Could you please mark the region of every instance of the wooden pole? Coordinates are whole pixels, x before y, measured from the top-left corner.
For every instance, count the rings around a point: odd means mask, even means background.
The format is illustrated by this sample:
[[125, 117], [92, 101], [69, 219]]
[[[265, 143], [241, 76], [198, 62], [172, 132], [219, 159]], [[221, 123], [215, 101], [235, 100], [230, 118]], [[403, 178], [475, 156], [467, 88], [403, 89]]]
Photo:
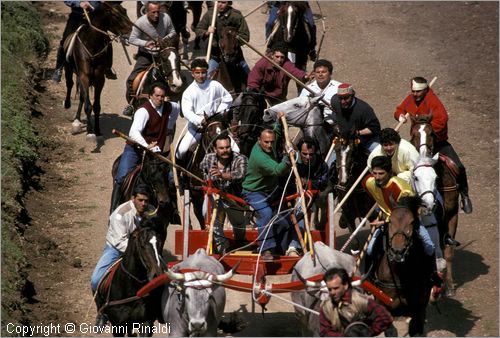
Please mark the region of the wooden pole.
[[364, 225], [368, 219], [368, 218], [370, 215], [375, 209], [377, 205], [375, 202], [374, 204], [353, 232], [343, 246], [340, 251], [343, 252], [347, 247], [352, 240]]
[[[276, 67], [282, 71], [289, 77], [302, 87], [306, 89], [308, 91], [315, 96], [318, 94], [315, 92], [293, 75], [273, 60], [264, 54], [259, 51], [245, 40], [238, 35], [237, 34], [237, 39], [241, 42], [245, 44], [258, 54], [263, 57]], [[321, 98], [321, 102], [323, 102], [327, 107], [331, 108], [331, 106], [329, 102], [328, 102], [323, 98]]]
[[[368, 166], [366, 166], [362, 173], [359, 176], [348, 191], [342, 200], [337, 206], [334, 212], [338, 212], [340, 209], [352, 192], [363, 178], [369, 170]], [[400, 127], [402, 126], [404, 122], [402, 121], [400, 122], [399, 122], [395, 128], [396, 131], [399, 131]], [[438, 77], [434, 77], [430, 83], [429, 82], [429, 87], [431, 87], [434, 83]], [[408, 112], [405, 116], [407, 120], [409, 116]], [[332, 146], [333, 148], [333, 143]]]
[[151, 151], [149, 148], [145, 147], [129, 137], [120, 131], [116, 129], [112, 129], [112, 133], [118, 136], [123, 138], [134, 145], [148, 152], [152, 155], [161, 160], [170, 164], [171, 165], [184, 172], [189, 176], [197, 180], [202, 183], [205, 183], [205, 181], [182, 167], [174, 163], [170, 160], [164, 156], [159, 153]]
[[[309, 250], [312, 258], [314, 256], [314, 252], [312, 236], [310, 230], [310, 226], [307, 211], [304, 192], [299, 174], [296, 165], [295, 156], [291, 153], [289, 153], [290, 158], [292, 165], [292, 169], [294, 173], [296, 180], [296, 185], [301, 197], [301, 204], [302, 210], [304, 217], [304, 221], [307, 235], [309, 240], [308, 245], [309, 243]], [[288, 132], [288, 126], [285, 115], [281, 117], [281, 118], [285, 135], [285, 139], [288, 147], [293, 147], [289, 139]]]
[[[209, 39], [207, 48], [206, 61], [208, 63], [210, 59], [212, 46], [214, 32], [209, 34]], [[211, 26], [209, 27], [214, 27], [215, 29], [215, 24], [217, 16], [217, 13], [218, 1], [215, 1], [214, 3], [212, 17]]]
[[[183, 210], [181, 197], [179, 180], [176, 167], [175, 164], [172, 168], [174, 180], [175, 190], [176, 188], [177, 204], [178, 210], [181, 221], [181, 224], [183, 227], [184, 223], [184, 217], [182, 210]], [[173, 144], [172, 143], [170, 147], [170, 151], [172, 162], [174, 165], [175, 163], [175, 148]]]
[[[219, 198], [217, 194], [214, 193], [213, 196], [214, 196], [214, 200], [211, 220], [209, 226], [209, 234], [206, 248], [207, 254], [211, 255], [213, 250], [213, 244], [212, 246], [213, 240], [214, 224], [216, 220], [218, 207], [218, 202]], [[207, 196], [208, 199], [211, 196]]]
[[249, 12], [248, 14], [244, 15], [244, 19], [245, 18], [252, 14], [260, 8], [265, 5], [267, 5], [267, 1], [263, 1], [263, 2]]

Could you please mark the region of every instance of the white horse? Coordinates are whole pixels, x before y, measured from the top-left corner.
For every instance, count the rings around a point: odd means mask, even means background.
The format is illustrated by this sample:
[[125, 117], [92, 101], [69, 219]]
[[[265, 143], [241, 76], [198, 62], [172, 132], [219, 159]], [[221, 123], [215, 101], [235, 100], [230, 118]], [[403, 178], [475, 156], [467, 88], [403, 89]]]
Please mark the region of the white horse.
[[436, 183], [437, 175], [433, 166], [438, 161], [439, 153], [436, 153], [432, 158], [421, 154], [415, 163], [411, 173], [411, 183], [414, 190], [422, 200], [424, 205], [424, 214], [428, 215], [433, 212], [439, 195]]
[[322, 154], [326, 154], [328, 152], [330, 144], [327, 134], [323, 127], [323, 115], [319, 106], [318, 105], [323, 96], [316, 97], [300, 97], [294, 98], [265, 109], [263, 118], [264, 122], [276, 121], [277, 112], [285, 112], [287, 123], [292, 126], [299, 127], [305, 136], [309, 136], [315, 139], [318, 143]]

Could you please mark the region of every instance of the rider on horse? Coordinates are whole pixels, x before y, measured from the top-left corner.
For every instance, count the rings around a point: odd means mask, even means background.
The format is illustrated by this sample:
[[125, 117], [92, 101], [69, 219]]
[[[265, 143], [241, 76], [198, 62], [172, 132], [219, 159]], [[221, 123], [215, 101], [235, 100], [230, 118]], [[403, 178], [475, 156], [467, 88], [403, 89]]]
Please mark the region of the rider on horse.
[[[249, 90], [263, 94], [271, 100], [271, 106], [286, 100], [288, 87], [290, 79], [284, 72], [276, 67], [264, 57], [257, 61], [249, 74], [247, 84]], [[297, 68], [287, 57], [287, 48], [282, 44], [277, 43], [272, 48], [272, 53], [270, 58], [283, 68], [299, 79], [305, 82], [310, 79], [307, 72]]]
[[[134, 230], [138, 227], [144, 215], [149, 209], [149, 202], [150, 192], [146, 185], [139, 185], [134, 188], [132, 195], [132, 199], [122, 204], [116, 208], [114, 212], [110, 215], [108, 231], [106, 237], [106, 243], [101, 256], [97, 263], [91, 278], [91, 287], [93, 295], [97, 290], [99, 283], [106, 272], [124, 253], [127, 247], [129, 237]], [[96, 320], [96, 327], [103, 327], [108, 320], [104, 314], [98, 313]]]
[[[64, 1], [65, 4], [71, 8], [71, 12], [68, 18], [59, 47], [58, 48], [55, 69], [52, 78], [53, 81], [57, 82], [61, 81], [63, 65], [66, 57], [63, 45], [67, 37], [78, 29], [82, 25], [87, 23], [86, 18], [84, 15], [84, 10], [91, 11], [97, 9], [100, 5], [100, 1], [83, 1], [74, 0], [70, 1]], [[109, 58], [108, 62], [109, 66], [106, 71], [105, 76], [109, 79], [116, 79], [117, 77], [111, 68], [113, 56], [111, 43], [109, 46], [110, 53], [108, 54]]]
[[175, 29], [171, 19], [168, 14], [161, 12], [160, 7], [160, 2], [156, 1], [149, 1], [146, 5], [146, 14], [137, 19], [133, 27], [129, 40], [130, 44], [139, 46], [135, 65], [126, 82], [126, 101], [129, 103], [122, 113], [127, 116], [132, 116], [134, 107], [130, 104], [132, 97], [132, 89], [133, 81], [140, 72], [148, 68], [153, 62], [153, 55], [159, 52], [154, 49], [159, 40], [172, 37], [176, 35]]
[[419, 154], [413, 145], [409, 141], [402, 139], [398, 132], [391, 128], [386, 128], [381, 130], [380, 135], [380, 144], [370, 154], [367, 161], [368, 168], [371, 169], [371, 161], [378, 156], [388, 156], [391, 160], [393, 173], [397, 176], [409, 183], [411, 179], [411, 172], [419, 157]]
[[444, 106], [432, 89], [430, 88], [426, 79], [422, 77], [416, 77], [411, 80], [411, 92], [397, 108], [394, 114], [395, 119], [406, 123], [406, 113], [413, 117], [417, 115], [432, 115], [431, 125], [436, 136], [436, 141], [433, 148], [434, 154], [439, 152], [450, 158], [458, 167], [460, 171], [457, 180], [459, 187], [462, 200], [462, 209], [468, 214], [472, 212], [472, 204], [468, 194], [468, 183], [465, 168], [451, 144], [448, 141], [448, 114]]
[[[250, 32], [246, 20], [240, 11], [233, 8], [232, 5], [232, 1], [217, 1], [217, 17], [215, 23], [215, 27], [211, 26], [213, 11], [207, 11], [198, 24], [196, 28], [197, 36], [205, 40], [209, 37], [210, 33], [214, 33], [214, 38], [212, 44], [212, 51], [210, 60], [208, 62], [209, 66], [208, 71], [209, 77], [212, 78], [212, 72], [218, 68], [221, 57], [221, 50], [219, 46], [220, 37], [219, 35], [223, 30], [224, 27], [228, 26], [233, 27], [237, 30], [237, 34], [246, 41], [250, 41]], [[249, 73], [250, 69], [244, 58], [241, 46], [238, 49], [238, 61], [245, 73]]]
[[[380, 123], [373, 109], [369, 104], [355, 96], [355, 92], [351, 84], [344, 83], [338, 86], [337, 94], [332, 97], [331, 102], [331, 108], [341, 135], [350, 135], [353, 131], [360, 139], [361, 145], [365, 150], [367, 154], [371, 153], [379, 144]], [[333, 154], [328, 161], [329, 167], [335, 160], [337, 155]]]
[[[149, 100], [139, 107], [135, 113], [134, 119], [131, 127], [129, 133], [130, 138], [155, 152], [163, 152], [168, 146], [167, 142], [168, 138], [173, 139], [175, 129], [176, 121], [180, 111], [180, 107], [178, 103], [174, 102], [165, 102], [166, 87], [160, 83], [156, 83], [151, 86], [149, 94]], [[129, 172], [133, 170], [140, 161], [142, 152], [131, 144], [126, 143], [124, 150], [119, 163], [118, 168], [114, 182], [111, 201], [110, 214], [117, 206], [121, 197], [122, 183]]]
[[[363, 187], [372, 197], [378, 205], [384, 219], [387, 222], [392, 211], [396, 206], [399, 199], [405, 196], [414, 196], [415, 193], [409, 183], [397, 176], [393, 176], [391, 160], [388, 156], [376, 156], [371, 163], [371, 173], [364, 178], [362, 182]], [[421, 223], [418, 230], [418, 235], [422, 242], [425, 253], [429, 256], [435, 256], [436, 248], [439, 247], [439, 243], [434, 243], [432, 238], [439, 238], [438, 230], [436, 224], [427, 228]], [[434, 264], [433, 266], [434, 270], [433, 281], [436, 287], [434, 289], [435, 299], [439, 293], [442, 281], [437, 272], [436, 261], [437, 260], [433, 259]], [[367, 250], [367, 257], [371, 257], [378, 237], [382, 231], [381, 229], [374, 234]], [[428, 229], [434, 232], [434, 236], [430, 235]]]
[[[315, 51], [316, 43], [316, 39], [317, 31], [316, 26], [311, 8], [308, 2], [305, 3], [304, 19], [308, 26], [311, 37], [312, 44], [311, 47], [312, 47], [310, 51], [308, 51], [311, 61], [316, 61], [316, 49]], [[270, 1], [271, 5], [268, 20], [265, 25], [265, 36], [267, 41], [272, 31], [274, 25], [278, 17], [278, 12], [281, 6], [287, 2], [281, 1]]]
[[[332, 78], [333, 66], [331, 62], [325, 59], [320, 59], [314, 63], [313, 69], [314, 71], [314, 81], [307, 85], [315, 94], [314, 96], [324, 95], [323, 97], [325, 101], [330, 102], [332, 97], [338, 92], [338, 86], [342, 83], [333, 79]], [[331, 125], [335, 122], [335, 117], [330, 107], [325, 106], [320, 103], [325, 122]], [[312, 94], [304, 88], [301, 92], [299, 96], [306, 96], [310, 97]]]
[[[233, 100], [231, 94], [217, 81], [207, 79], [207, 73], [208, 65], [206, 61], [202, 59], [195, 59], [191, 64], [191, 69], [194, 80], [186, 89], [183, 94], [181, 103], [183, 115], [188, 121], [188, 130], [180, 142], [176, 154], [176, 158], [180, 165], [186, 166], [186, 155], [191, 149], [195, 145], [200, 142], [202, 136], [201, 132], [203, 128], [207, 126], [207, 118], [211, 117], [217, 114], [224, 114], [226, 110], [231, 106]], [[231, 140], [232, 151], [239, 152], [239, 148], [233, 140]]]

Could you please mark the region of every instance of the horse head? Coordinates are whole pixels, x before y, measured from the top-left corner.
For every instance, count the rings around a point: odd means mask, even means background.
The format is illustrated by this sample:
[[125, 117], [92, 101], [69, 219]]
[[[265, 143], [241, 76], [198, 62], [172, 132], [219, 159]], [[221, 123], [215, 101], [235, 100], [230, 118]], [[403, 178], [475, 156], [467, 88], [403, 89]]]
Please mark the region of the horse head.
[[388, 257], [390, 261], [400, 263], [404, 262], [417, 235], [419, 224], [418, 210], [421, 205], [421, 199], [417, 196], [406, 196], [400, 198], [396, 207], [394, 207], [391, 213], [388, 230], [387, 239]]
[[219, 45], [224, 62], [229, 63], [234, 63], [237, 58], [239, 50], [239, 45], [238, 41], [236, 37], [238, 33], [238, 28], [230, 26], [225, 26], [219, 35]]
[[334, 127], [334, 140], [333, 138], [334, 150], [336, 153], [336, 165], [338, 176], [338, 181], [341, 186], [346, 187], [352, 180], [352, 179], [357, 177], [355, 167], [359, 167], [360, 164], [364, 164], [363, 157], [364, 152], [359, 148], [360, 140], [354, 131], [341, 133], [337, 124]]
[[180, 92], [184, 83], [180, 72], [180, 57], [178, 52], [179, 38], [177, 34], [171, 37], [167, 37], [159, 41], [159, 47], [160, 51], [157, 63], [159, 63], [160, 69], [164, 78], [172, 92], [176, 93]]
[[295, 36], [300, 20], [303, 16], [306, 10], [306, 6], [305, 2], [289, 1], [283, 4], [278, 13], [281, 26], [284, 31], [284, 39], [286, 43], [291, 43]]
[[149, 281], [163, 273], [162, 265], [164, 264], [161, 256], [166, 235], [156, 227], [155, 221], [151, 218], [145, 218], [140, 224], [138, 228], [131, 233], [123, 261], [123, 266], [126, 270], [127, 274], [131, 276], [137, 281], [145, 282], [146, 280]]
[[142, 167], [140, 178], [146, 185], [150, 186], [154, 193], [156, 201], [158, 206], [163, 205], [167, 205], [171, 203], [169, 184], [168, 179], [170, 168], [168, 164], [164, 162], [150, 154], [146, 154]]
[[228, 126], [227, 117], [225, 113], [217, 113], [209, 117], [205, 117], [206, 124], [203, 128], [202, 133], [203, 137], [202, 138], [202, 146], [206, 153], [210, 152], [210, 150], [215, 140], [219, 135], [223, 133], [227, 133]]
[[434, 157], [420, 156], [416, 162], [411, 172], [411, 182], [414, 189], [421, 199], [424, 207], [423, 209], [423, 213], [428, 215], [434, 211], [436, 204], [436, 198], [437, 192], [436, 183], [437, 175], [433, 166], [438, 161], [439, 153], [437, 153]]
[[[233, 114], [232, 129], [240, 143], [240, 149], [248, 143], [250, 150], [257, 138], [257, 137], [261, 130], [263, 123], [264, 100], [263, 97], [256, 93], [250, 92], [242, 92], [233, 103], [232, 110]], [[247, 155], [243, 150], [242, 151], [243, 154]]]
[[432, 114], [427, 115], [416, 115], [415, 117], [411, 116], [412, 124], [411, 130], [410, 132], [411, 142], [419, 152], [423, 156], [431, 156], [433, 152], [433, 148], [435, 141], [436, 136], [434, 132], [431, 124], [432, 118]]
[[105, 1], [100, 5], [103, 9], [102, 14], [103, 29], [108, 30], [117, 35], [121, 37], [128, 37], [132, 29], [133, 24], [129, 17], [128, 17], [126, 9], [121, 5], [121, 2], [109, 1]]

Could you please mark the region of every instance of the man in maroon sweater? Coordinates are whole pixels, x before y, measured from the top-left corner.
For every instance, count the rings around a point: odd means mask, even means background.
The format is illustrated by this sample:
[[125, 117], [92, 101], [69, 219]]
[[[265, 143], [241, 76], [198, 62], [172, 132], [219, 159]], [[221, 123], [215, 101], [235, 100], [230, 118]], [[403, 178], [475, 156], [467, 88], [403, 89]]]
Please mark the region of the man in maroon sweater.
[[[270, 99], [272, 105], [282, 102], [286, 100], [288, 86], [290, 79], [285, 73], [263, 57], [255, 65], [250, 72], [248, 77], [247, 84], [248, 89], [256, 92], [260, 92]], [[272, 49], [270, 58], [286, 70], [299, 79], [305, 82], [309, 79], [307, 72], [297, 68], [295, 66], [286, 56], [288, 52], [286, 46], [279, 44], [275, 44]]]
[[[164, 101], [166, 92], [166, 87], [160, 83], [153, 83], [149, 95], [149, 100], [139, 107], [135, 113], [133, 122], [129, 132], [129, 137], [141, 145], [155, 152], [163, 152], [167, 141], [167, 137], [173, 138], [175, 127], [175, 123], [180, 111], [180, 105], [175, 102]], [[127, 174], [135, 168], [141, 158], [142, 150], [135, 146], [127, 142], [120, 160], [115, 178], [111, 200], [110, 215], [120, 203], [121, 195], [121, 186]]]
[[397, 336], [397, 331], [393, 325], [393, 318], [384, 306], [375, 302], [375, 300], [355, 290], [353, 290], [349, 276], [346, 270], [342, 268], [331, 268], [325, 272], [323, 279], [327, 286], [330, 297], [321, 303], [320, 312], [320, 336], [349, 336], [345, 329], [352, 323], [359, 322], [367, 323], [368, 329], [362, 334], [358, 333], [359, 336], [376, 336], [385, 331], [387, 336]]

